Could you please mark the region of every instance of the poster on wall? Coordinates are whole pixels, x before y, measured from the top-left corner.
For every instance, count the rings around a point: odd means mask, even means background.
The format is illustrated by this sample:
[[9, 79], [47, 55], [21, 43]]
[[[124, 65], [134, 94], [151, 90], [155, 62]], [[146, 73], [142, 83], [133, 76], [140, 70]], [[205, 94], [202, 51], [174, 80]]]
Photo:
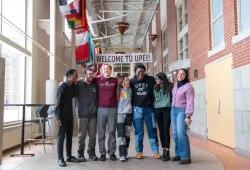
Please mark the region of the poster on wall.
[[133, 54], [97, 54], [96, 57], [96, 62], [99, 63], [106, 63], [110, 64], [117, 63], [145, 63], [152, 62], [152, 53], [135, 53]]

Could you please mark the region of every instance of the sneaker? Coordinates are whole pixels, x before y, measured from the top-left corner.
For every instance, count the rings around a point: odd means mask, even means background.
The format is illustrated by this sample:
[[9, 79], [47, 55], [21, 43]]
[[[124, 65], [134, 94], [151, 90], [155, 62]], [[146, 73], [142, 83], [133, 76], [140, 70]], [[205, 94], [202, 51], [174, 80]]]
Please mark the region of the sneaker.
[[67, 162], [79, 163], [80, 162], [76, 157], [72, 156], [71, 156], [67, 158]]
[[117, 160], [117, 158], [115, 154], [111, 154], [110, 156], [110, 160], [115, 161]]
[[128, 160], [128, 156], [126, 154], [125, 159]]
[[137, 153], [136, 158], [139, 159], [143, 159], [143, 154], [141, 153]]
[[161, 157], [159, 153], [155, 154], [153, 154], [153, 157], [156, 159], [160, 159]]
[[58, 165], [61, 167], [66, 167], [66, 161], [65, 163], [64, 159], [59, 159], [58, 161]]
[[122, 162], [126, 162], [126, 158], [123, 156], [121, 157], [120, 158], [121, 163]]
[[84, 154], [78, 154], [78, 160], [81, 162], [86, 162], [86, 160], [84, 156]]
[[106, 161], [106, 155], [101, 155], [99, 159], [99, 161]]
[[98, 159], [98, 158], [94, 152], [93, 154], [89, 154], [89, 159], [93, 161], [97, 161]]
[[183, 165], [184, 164], [190, 164], [191, 163], [191, 159], [187, 159], [183, 160], [180, 160], [179, 164]]
[[172, 161], [180, 161], [180, 156], [176, 156], [172, 158]]

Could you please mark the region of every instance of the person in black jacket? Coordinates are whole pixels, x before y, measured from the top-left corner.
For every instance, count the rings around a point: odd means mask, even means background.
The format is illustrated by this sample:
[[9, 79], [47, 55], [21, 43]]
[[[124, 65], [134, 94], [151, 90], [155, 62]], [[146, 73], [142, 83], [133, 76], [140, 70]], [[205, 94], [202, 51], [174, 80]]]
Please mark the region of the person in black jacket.
[[96, 131], [97, 122], [97, 118], [98, 98], [97, 85], [93, 82], [94, 74], [93, 70], [89, 68], [87, 68], [84, 72], [84, 80], [80, 81], [75, 84], [75, 105], [78, 123], [78, 158], [81, 162], [85, 162], [86, 160], [84, 156], [85, 144], [85, 139], [88, 131], [89, 136], [89, 140], [88, 149], [89, 159], [93, 160], [94, 161], [98, 160], [98, 158], [95, 153], [96, 140], [96, 136], [97, 130]]
[[56, 122], [59, 127], [58, 139], [57, 144], [58, 158], [58, 162], [59, 166], [64, 167], [66, 166], [66, 162], [64, 160], [63, 151], [63, 147], [65, 136], [66, 133], [66, 144], [67, 162], [80, 162], [76, 157], [72, 156], [71, 152], [72, 148], [73, 126], [73, 115], [72, 100], [75, 94], [75, 91], [74, 84], [78, 77], [76, 70], [72, 69], [70, 69], [66, 71], [65, 76], [67, 79], [57, 88], [56, 99], [55, 113], [57, 121]]
[[137, 154], [136, 157], [138, 159], [142, 159], [143, 157], [143, 149], [144, 127], [144, 121], [145, 123], [147, 128], [149, 141], [150, 145], [153, 155], [154, 158], [158, 159], [160, 158], [159, 151], [159, 147], [157, 133], [154, 116], [154, 110], [153, 106], [154, 100], [154, 95], [153, 91], [155, 83], [155, 81], [154, 77], [150, 76], [149, 76], [145, 73], [146, 69], [144, 65], [140, 63], [141, 64], [136, 64], [134, 70], [136, 75], [132, 78], [130, 82], [132, 91], [132, 95], [133, 117], [133, 124], [135, 129], [136, 149]]

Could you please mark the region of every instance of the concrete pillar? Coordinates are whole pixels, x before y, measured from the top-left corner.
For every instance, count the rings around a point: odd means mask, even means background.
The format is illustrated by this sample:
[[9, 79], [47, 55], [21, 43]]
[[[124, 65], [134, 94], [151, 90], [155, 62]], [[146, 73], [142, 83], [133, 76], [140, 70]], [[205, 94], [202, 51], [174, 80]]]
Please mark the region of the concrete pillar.
[[5, 78], [5, 59], [1, 57], [0, 58], [0, 81], [1, 79], [0, 84], [0, 166], [2, 163], [2, 156], [3, 140], [3, 125], [4, 119], [3, 121], [4, 111], [4, 94]]
[[50, 52], [54, 55], [52, 56], [50, 56], [50, 80], [54, 80], [55, 78], [55, 58], [54, 56], [56, 56], [56, 7], [58, 4], [57, 5], [57, 0], [50, 0]]

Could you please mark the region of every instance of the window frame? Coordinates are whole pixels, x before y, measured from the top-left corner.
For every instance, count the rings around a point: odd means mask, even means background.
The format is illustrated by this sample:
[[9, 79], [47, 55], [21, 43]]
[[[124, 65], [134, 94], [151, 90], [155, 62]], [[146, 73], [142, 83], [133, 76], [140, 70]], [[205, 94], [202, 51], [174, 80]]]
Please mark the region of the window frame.
[[[186, 15], [188, 15], [188, 13], [187, 2], [188, 4], [187, 0], [183, 0], [177, 8], [177, 29], [178, 31], [176, 32], [181, 33], [181, 32], [185, 27], [185, 26], [189, 24], [185, 22]], [[182, 8], [182, 13], [180, 14], [182, 14], [180, 17], [179, 13], [179, 9]], [[181, 30], [179, 26], [180, 25], [180, 22], [182, 26]]]
[[[165, 56], [163, 56], [163, 72], [168, 73], [169, 72], [169, 69], [168, 69], [168, 53]], [[164, 61], [166, 61], [166, 63]], [[166, 68], [166, 70], [165, 69]], [[167, 71], [166, 71], [167, 70]]]
[[[224, 43], [223, 42], [224, 42], [225, 42], [225, 36], [224, 35], [225, 33], [224, 28], [225, 30], [224, 25], [224, 13], [223, 8], [224, 10], [224, 4], [223, 0], [221, 0], [223, 5], [222, 7], [222, 11], [214, 20], [213, 17], [213, 0], [210, 0], [210, 9], [211, 25], [211, 35], [212, 45], [212, 49], [214, 49], [219, 46], [222, 46], [220, 45]], [[223, 20], [223, 38], [224, 40], [222, 43], [221, 43], [217, 45], [216, 47], [214, 44], [214, 31], [213, 26], [214, 28], [214, 23], [215, 23], [220, 19], [222, 18]]]
[[[167, 27], [163, 28], [161, 32], [162, 36], [162, 51], [165, 51], [168, 47], [168, 38], [167, 31]], [[164, 34], [165, 36], [166, 37], [163, 36]]]
[[[19, 37], [20, 36], [25, 39], [24, 40], [23, 44], [19, 44], [19, 43], [13, 40], [13, 36], [12, 38], [7, 37], [3, 32], [3, 23], [7, 25], [9, 25], [2, 20], [0, 22], [0, 34], [2, 34], [2, 36], [6, 38], [6, 42], [5, 39], [2, 44], [4, 45], [0, 46], [1, 52], [0, 54], [3, 55], [2, 50], [3, 49], [5, 45], [12, 49], [12, 50], [17, 51], [22, 54], [19, 56], [15, 56], [18, 58], [22, 58], [20, 62], [20, 64], [22, 68], [21, 79], [20, 78], [21, 84], [20, 82], [21, 86], [18, 90], [20, 97], [21, 98], [19, 102], [23, 102], [24, 103], [28, 101], [26, 100], [30, 100], [31, 96], [27, 96], [27, 94], [31, 92], [26, 86], [30, 78], [31, 74], [29, 74], [29, 68], [28, 67], [31, 62], [29, 57], [31, 57], [31, 53], [28, 49], [28, 45], [27, 41], [28, 41], [27, 37], [24, 37], [20, 34], [21, 33], [10, 26], [12, 32], [17, 32]], [[21, 30], [26, 34], [28, 34], [28, 31], [31, 25], [29, 25], [28, 20], [29, 16], [28, 15], [28, 2], [27, 0], [23, 0], [24, 6], [22, 13], [22, 14], [24, 18], [24, 26]], [[17, 118], [18, 116], [18, 120], [8, 121], [5, 122], [3, 119], [3, 125], [4, 127], [8, 127], [20, 124], [22, 119], [22, 108], [18, 107], [16, 110], [19, 112]], [[3, 15], [3, 8], [5, 7], [3, 4], [3, 0], [0, 0], [0, 14]], [[26, 118], [30, 118], [32, 115], [27, 113], [31, 113], [30, 108], [26, 108]], [[13, 21], [9, 21], [16, 26], [17, 24], [18, 23], [13, 23]], [[9, 18], [5, 16], [8, 20]]]
[[[189, 58], [188, 51], [188, 37], [186, 40], [186, 36], [188, 36], [188, 26], [188, 21], [186, 21], [186, 18], [188, 18], [188, 2], [187, 0], [183, 0], [175, 7], [178, 9], [177, 12], [177, 29], [178, 35], [177, 44], [178, 60], [182, 60], [187, 59]], [[179, 13], [179, 9], [182, 8], [182, 14], [180, 17]], [[182, 28], [180, 31], [179, 23], [182, 22]], [[180, 48], [181, 46], [181, 41], [182, 43], [182, 49]]]
[[238, 27], [238, 33], [240, 33], [248, 29], [250, 29], [250, 26], [246, 27], [248, 28], [242, 29], [242, 25], [241, 10], [241, 5], [240, 1], [242, 0], [237, 0], [237, 15], [238, 23], [237, 21]]

